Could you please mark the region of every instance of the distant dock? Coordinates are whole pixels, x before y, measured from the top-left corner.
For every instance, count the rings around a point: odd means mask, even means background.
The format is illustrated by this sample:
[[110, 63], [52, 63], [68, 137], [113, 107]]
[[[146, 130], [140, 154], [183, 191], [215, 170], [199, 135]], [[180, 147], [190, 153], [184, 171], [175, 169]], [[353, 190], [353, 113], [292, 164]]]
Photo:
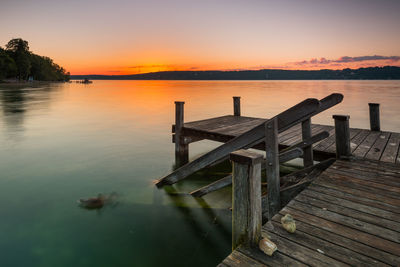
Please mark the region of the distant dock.
[[[184, 102], [176, 102], [176, 121], [172, 128], [176, 162], [181, 167], [155, 182], [158, 187], [173, 184], [184, 179], [189, 175], [203, 168], [229, 158], [233, 166], [233, 174], [192, 192], [192, 196], [199, 197], [232, 184], [232, 215], [233, 219], [232, 234], [232, 253], [218, 266], [336, 266], [359, 265], [400, 266], [400, 133], [381, 131], [378, 103], [370, 103], [370, 130], [349, 128], [350, 117], [345, 115], [334, 115], [335, 126], [330, 126], [310, 123], [312, 117], [340, 103], [344, 97], [339, 94], [333, 94], [321, 100], [308, 99], [270, 119], [241, 116], [240, 97], [233, 97], [234, 114], [192, 122], [184, 123]], [[189, 144], [204, 139], [218, 141], [224, 144], [189, 163]], [[303, 158], [305, 168], [280, 178], [279, 164], [299, 157]], [[259, 249], [259, 241], [265, 237], [277, 245], [277, 251], [269, 257]], [[290, 233], [284, 230], [279, 220], [286, 214], [291, 214], [296, 222], [296, 232]], [[247, 148], [254, 148], [266, 152], [265, 156]], [[261, 172], [265, 168], [267, 178], [262, 178]], [[262, 179], [266, 186], [266, 190], [262, 190]]]

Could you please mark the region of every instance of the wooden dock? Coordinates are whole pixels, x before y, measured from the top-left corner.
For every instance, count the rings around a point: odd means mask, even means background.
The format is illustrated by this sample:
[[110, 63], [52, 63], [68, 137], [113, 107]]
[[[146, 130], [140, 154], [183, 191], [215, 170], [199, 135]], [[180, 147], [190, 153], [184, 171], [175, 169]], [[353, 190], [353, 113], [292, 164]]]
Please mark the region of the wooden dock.
[[[218, 266], [400, 266], [400, 133], [380, 131], [379, 104], [369, 102], [370, 120], [370, 130], [350, 128], [350, 117], [346, 115], [333, 115], [335, 126], [311, 124], [312, 117], [340, 103], [344, 96], [340, 94], [332, 94], [322, 99], [308, 98], [270, 119], [241, 116], [240, 97], [234, 97], [234, 114], [199, 121], [184, 123], [183, 102], [176, 102], [176, 122], [172, 129], [176, 160], [178, 168], [155, 182], [158, 187], [177, 183], [203, 168], [229, 158], [232, 163], [232, 174], [190, 193], [194, 197], [199, 197], [232, 184], [232, 253]], [[189, 144], [204, 139], [225, 143], [189, 163]], [[288, 175], [280, 177], [280, 164], [299, 157], [303, 158], [304, 168]], [[290, 233], [282, 227], [281, 218], [289, 213], [296, 221], [296, 232]], [[277, 249], [270, 257], [263, 250], [266, 244]], [[254, 148], [265, 152], [261, 154], [248, 148]], [[316, 165], [314, 160], [322, 161]], [[265, 177], [261, 176], [265, 169]]]
[[[363, 159], [349, 160], [338, 160], [326, 170], [277, 214], [262, 227], [261, 235], [268, 238], [277, 245], [278, 249], [271, 257], [266, 255], [257, 248], [245, 247], [239, 247], [218, 266], [349, 266], [400, 266], [400, 166], [393, 164]], [[297, 229], [295, 233], [289, 233], [283, 229], [280, 218], [289, 213], [294, 217]]]
[[[222, 142], [226, 142], [244, 133], [250, 129], [268, 120], [269, 119], [229, 115], [197, 121], [184, 123], [182, 130], [185, 137], [191, 140], [201, 140], [205, 139]], [[399, 145], [400, 147], [400, 134], [386, 131], [375, 131], [364, 129], [350, 128], [350, 142], [352, 154], [357, 157], [393, 163], [400, 164]], [[315, 124], [311, 124], [312, 136], [327, 130], [329, 137], [313, 145], [314, 157], [321, 160], [335, 156], [336, 152], [335, 139], [335, 131], [334, 126]], [[297, 125], [279, 134], [278, 139], [281, 148], [289, 147], [302, 141], [301, 125]]]

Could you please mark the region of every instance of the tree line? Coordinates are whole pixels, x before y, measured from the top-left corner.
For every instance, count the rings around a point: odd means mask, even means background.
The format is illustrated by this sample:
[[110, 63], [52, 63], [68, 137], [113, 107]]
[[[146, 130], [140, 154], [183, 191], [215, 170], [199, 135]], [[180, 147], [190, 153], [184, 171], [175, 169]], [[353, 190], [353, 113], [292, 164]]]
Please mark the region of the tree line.
[[70, 73], [68, 72], [62, 67], [53, 62], [51, 58], [44, 56], [37, 55], [29, 51], [29, 47], [28, 42], [20, 38], [10, 40], [6, 45], [4, 49], [0, 47], [0, 81], [4, 79], [16, 79], [20, 81], [27, 81], [31, 76], [34, 80], [45, 81], [68, 81], [70, 78]]
[[322, 70], [288, 70], [272, 69], [254, 70], [232, 71], [170, 71], [149, 73], [128, 75], [72, 75], [71, 79], [81, 79], [86, 78], [94, 80], [179, 80], [341, 80], [345, 79], [352, 80], [365, 79], [369, 80], [386, 79], [400, 79], [400, 67], [394, 66], [386, 66], [382, 67], [373, 67], [353, 69], [332, 70], [328, 69]]

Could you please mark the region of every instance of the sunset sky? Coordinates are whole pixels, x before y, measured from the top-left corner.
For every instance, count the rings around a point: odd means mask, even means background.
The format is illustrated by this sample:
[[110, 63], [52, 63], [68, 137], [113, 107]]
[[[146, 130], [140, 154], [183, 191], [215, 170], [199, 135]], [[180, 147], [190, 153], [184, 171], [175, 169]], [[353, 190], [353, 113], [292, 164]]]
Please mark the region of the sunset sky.
[[22, 38], [29, 41], [30, 49], [35, 53], [48, 56], [73, 74], [128, 74], [170, 70], [216, 70], [273, 68], [304, 69], [337, 68], [392, 65], [400, 66], [400, 0], [394, 0], [247, 0], [237, 1], [213, 0], [148, 0], [144, 1], [122, 0], [1, 0], [0, 9], [0, 46], [4, 47], [11, 38]]

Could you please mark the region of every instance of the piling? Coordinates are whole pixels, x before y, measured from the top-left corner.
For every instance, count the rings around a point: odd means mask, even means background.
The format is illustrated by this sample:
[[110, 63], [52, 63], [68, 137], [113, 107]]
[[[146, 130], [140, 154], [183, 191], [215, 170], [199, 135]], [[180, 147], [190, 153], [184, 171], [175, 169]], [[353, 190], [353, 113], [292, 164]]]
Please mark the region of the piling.
[[350, 116], [346, 115], [333, 115], [333, 118], [335, 122], [336, 147], [336, 158], [346, 158], [350, 156], [351, 156], [350, 137], [350, 133], [349, 122]]
[[233, 166], [233, 171], [232, 180], [233, 184], [232, 215], [232, 250], [241, 245], [252, 247], [257, 246], [261, 235], [262, 218], [261, 195], [261, 165], [263, 157], [262, 155], [254, 152], [242, 149], [231, 153], [230, 156]]
[[380, 131], [380, 104], [378, 103], [369, 103], [369, 107], [370, 125], [370, 129], [373, 131]]

